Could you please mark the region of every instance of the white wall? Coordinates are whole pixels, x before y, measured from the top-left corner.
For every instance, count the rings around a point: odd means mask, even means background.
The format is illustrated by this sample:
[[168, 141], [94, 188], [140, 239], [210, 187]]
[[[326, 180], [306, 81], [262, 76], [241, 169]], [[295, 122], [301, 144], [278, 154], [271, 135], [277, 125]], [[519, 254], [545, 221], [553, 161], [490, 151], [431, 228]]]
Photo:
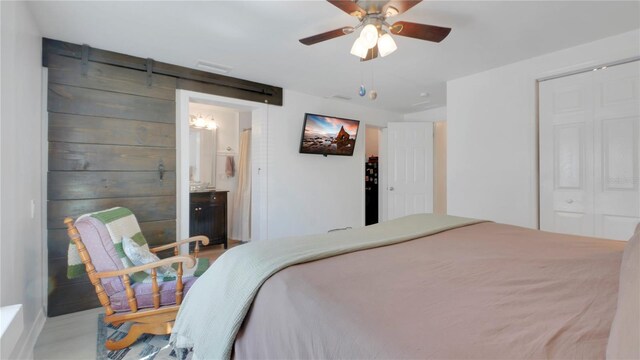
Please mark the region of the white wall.
[[410, 113], [404, 115], [404, 120], [410, 122], [422, 121], [431, 122], [446, 121], [447, 115], [447, 109], [446, 105], [441, 107], [438, 107], [418, 112]]
[[537, 100], [536, 79], [552, 75], [595, 66], [604, 63], [640, 55], [640, 31], [637, 30], [523, 61], [447, 82], [447, 144], [448, 214], [479, 218], [534, 228], [538, 227], [537, 168], [537, 127], [536, 120]]
[[[0, 5], [1, 19], [1, 74], [0, 171], [1, 175], [0, 194], [1, 203], [0, 250], [0, 305], [24, 304], [24, 330], [18, 344], [11, 355], [8, 349], [3, 348], [0, 357], [29, 358], [36, 338], [44, 322], [43, 266], [46, 262], [41, 210], [43, 193], [41, 189], [43, 172], [42, 153], [42, 117], [41, 98], [42, 90], [41, 39], [39, 30], [24, 2], [10, 2], [2, 1]], [[32, 199], [35, 213], [31, 216]]]
[[[364, 225], [364, 145], [365, 125], [385, 126], [388, 121], [402, 121], [403, 115], [358, 106], [347, 102], [316, 97], [292, 91], [284, 90], [284, 107], [270, 106], [268, 117], [268, 203], [268, 230], [269, 238], [306, 234], [323, 233], [331, 229], [350, 226], [355, 227]], [[356, 145], [353, 156], [332, 156], [324, 157], [320, 155], [300, 154], [299, 149], [305, 112], [349, 118], [361, 121]]]

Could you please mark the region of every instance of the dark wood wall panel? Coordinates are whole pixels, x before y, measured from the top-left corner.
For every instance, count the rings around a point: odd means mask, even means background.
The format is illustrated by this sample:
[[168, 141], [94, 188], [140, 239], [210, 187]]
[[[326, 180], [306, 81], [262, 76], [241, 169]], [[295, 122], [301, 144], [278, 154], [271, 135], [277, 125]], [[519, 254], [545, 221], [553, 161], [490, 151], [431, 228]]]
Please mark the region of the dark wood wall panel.
[[94, 289], [85, 277], [69, 280], [66, 276], [68, 239], [63, 221], [68, 216], [76, 218], [80, 215], [117, 206], [127, 207], [134, 212], [150, 245], [155, 246], [175, 241], [176, 233], [176, 175], [175, 100], [176, 78], [89, 61], [85, 63], [78, 59], [54, 55], [48, 55], [48, 68], [49, 153], [48, 160], [48, 211], [47, 215], [48, 241], [49, 296], [48, 315], [54, 316], [99, 306]]
[[75, 171], [71, 172], [50, 172], [48, 182], [49, 200], [59, 200], [105, 198], [137, 196], [176, 195], [176, 181], [175, 172], [165, 172], [163, 180], [159, 180], [158, 172], [132, 172], [117, 171], [112, 172], [94, 171]]
[[92, 62], [88, 62], [83, 75], [83, 65], [81, 61], [73, 58], [51, 55], [48, 63], [49, 81], [53, 83], [69, 85], [80, 87], [137, 95], [169, 100], [175, 100], [176, 78], [156, 74], [152, 74], [150, 84], [148, 80], [148, 75], [144, 72]]
[[65, 228], [63, 221], [65, 217], [70, 216], [76, 218], [80, 215], [87, 213], [106, 209], [117, 206], [122, 206], [130, 209], [136, 216], [139, 222], [166, 220], [175, 220], [176, 216], [176, 205], [175, 196], [156, 196], [152, 197], [135, 197], [73, 200], [50, 200], [48, 203], [48, 210], [47, 223], [49, 229]]
[[175, 159], [175, 148], [140, 147], [134, 146], [108, 145], [50, 142], [49, 149], [49, 171], [71, 171], [80, 170], [101, 171], [105, 170], [118, 171], [158, 171], [161, 161], [166, 171], [175, 171], [176, 166]]
[[[47, 312], [47, 316], [52, 317], [67, 314], [73, 312], [100, 307], [93, 285], [84, 277], [82, 282], [73, 283], [69, 283], [67, 279], [56, 276], [51, 276], [52, 272], [56, 274], [66, 271], [66, 266], [64, 269], [49, 265], [49, 300]], [[64, 299], [64, 303], [63, 301], [57, 299]]]
[[176, 238], [176, 220], [165, 220], [163, 221], [158, 221], [144, 222], [140, 224], [144, 235], [150, 247], [162, 245], [167, 243], [167, 238], [174, 239]]
[[175, 147], [176, 142], [175, 133], [175, 124], [133, 120], [129, 120], [56, 113], [49, 113], [49, 141], [58, 142], [84, 143], [101, 144], [146, 146], [163, 147]]
[[175, 123], [175, 101], [126, 94], [58, 84], [49, 83], [48, 94], [48, 111], [69, 114], [118, 118], [122, 119], [152, 121], [170, 123]]

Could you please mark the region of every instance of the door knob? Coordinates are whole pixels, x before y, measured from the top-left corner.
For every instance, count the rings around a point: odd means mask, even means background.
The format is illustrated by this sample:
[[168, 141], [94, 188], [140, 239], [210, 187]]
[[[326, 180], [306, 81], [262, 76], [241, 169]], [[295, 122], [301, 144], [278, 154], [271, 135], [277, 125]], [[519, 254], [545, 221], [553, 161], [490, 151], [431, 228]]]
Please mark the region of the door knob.
[[571, 204], [575, 201], [572, 199], [567, 199], [566, 202], [567, 204]]
[[390, 186], [392, 187], [389, 187], [389, 191], [394, 191], [394, 187]]

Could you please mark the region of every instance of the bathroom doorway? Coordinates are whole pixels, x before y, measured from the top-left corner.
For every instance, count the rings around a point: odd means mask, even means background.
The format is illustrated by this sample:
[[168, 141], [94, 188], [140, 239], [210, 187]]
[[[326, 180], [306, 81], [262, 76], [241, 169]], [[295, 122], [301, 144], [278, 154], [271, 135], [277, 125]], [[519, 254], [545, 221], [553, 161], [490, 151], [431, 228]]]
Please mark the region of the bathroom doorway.
[[266, 202], [262, 197], [266, 189], [267, 168], [260, 151], [264, 146], [261, 142], [266, 139], [262, 131], [267, 117], [267, 105], [195, 92], [180, 90], [178, 94], [178, 121], [176, 146], [178, 155], [177, 204], [178, 222], [177, 227], [180, 238], [186, 238], [195, 233], [208, 235], [219, 248], [235, 241], [252, 241], [266, 238]]
[[189, 150], [190, 236], [205, 235], [210, 238], [210, 246], [221, 244], [226, 248], [230, 245], [250, 241], [250, 217], [251, 195], [250, 182], [247, 181], [250, 170], [249, 146], [251, 125], [251, 112], [204, 103], [189, 102]]

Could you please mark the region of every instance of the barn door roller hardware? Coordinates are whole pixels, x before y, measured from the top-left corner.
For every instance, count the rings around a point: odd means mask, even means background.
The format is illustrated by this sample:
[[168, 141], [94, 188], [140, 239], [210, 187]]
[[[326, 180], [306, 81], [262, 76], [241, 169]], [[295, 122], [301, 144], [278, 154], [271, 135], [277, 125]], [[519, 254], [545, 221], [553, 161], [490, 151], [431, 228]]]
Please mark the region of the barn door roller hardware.
[[147, 86], [150, 87], [152, 86], [153, 65], [153, 59], [149, 58], [146, 59], [146, 63], [147, 81]]
[[280, 106], [283, 104], [283, 88], [218, 74], [211, 73], [194, 69], [153, 60], [148, 59], [96, 48], [91, 48], [87, 45], [80, 45], [52, 39], [43, 38], [42, 65], [48, 67], [49, 55], [63, 56], [82, 60], [82, 75], [87, 75], [89, 62], [93, 62], [146, 72], [148, 77], [147, 85], [153, 86], [153, 77], [148, 74], [167, 76], [176, 78], [178, 89], [190, 90], [228, 97]]

